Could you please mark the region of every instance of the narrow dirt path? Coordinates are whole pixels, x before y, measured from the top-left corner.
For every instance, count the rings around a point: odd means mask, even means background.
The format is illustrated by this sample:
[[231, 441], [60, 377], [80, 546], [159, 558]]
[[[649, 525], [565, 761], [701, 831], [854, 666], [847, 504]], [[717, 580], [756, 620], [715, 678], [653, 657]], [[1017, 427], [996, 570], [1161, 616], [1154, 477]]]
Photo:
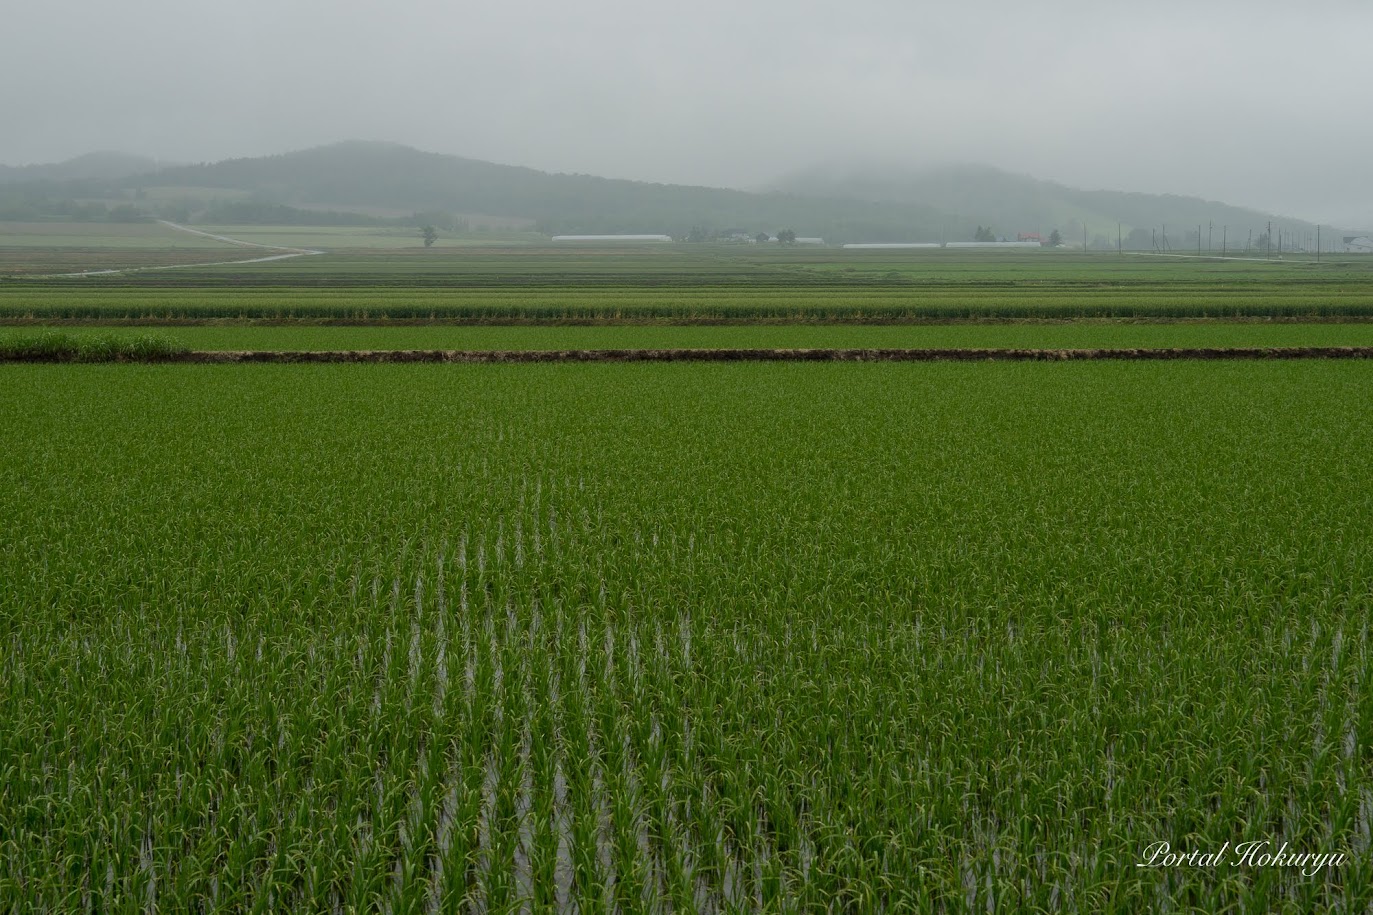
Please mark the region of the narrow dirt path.
[[272, 363], [529, 363], [585, 362], [606, 363], [643, 362], [956, 362], [1228, 360], [1373, 359], [1373, 347], [1302, 347], [1034, 349], [945, 348], [917, 349], [671, 349], [521, 351], [390, 350], [344, 351], [191, 351], [174, 357], [175, 361], [221, 363], [263, 362]]
[[323, 251], [285, 246], [263, 244], [212, 233], [179, 224], [167, 220], [157, 219], [158, 223], [174, 230], [208, 238], [241, 247], [276, 251], [298, 256], [322, 254]]
[[327, 253], [320, 250], [263, 244], [202, 231], [166, 220], [158, 219], [158, 223], [176, 231], [208, 238], [243, 248], [278, 252], [270, 255], [248, 258], [183, 264], [113, 268], [63, 273], [36, 275], [32, 279], [46, 279], [118, 275], [131, 273], [185, 269], [215, 266], [262, 263]]

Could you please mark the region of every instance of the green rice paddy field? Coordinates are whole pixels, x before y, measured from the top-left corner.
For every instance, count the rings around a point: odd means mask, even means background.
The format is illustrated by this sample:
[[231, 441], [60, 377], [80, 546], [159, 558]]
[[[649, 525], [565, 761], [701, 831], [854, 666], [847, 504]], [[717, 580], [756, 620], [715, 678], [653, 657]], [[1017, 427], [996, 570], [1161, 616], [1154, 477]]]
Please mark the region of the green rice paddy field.
[[[1373, 699], [1368, 619], [1373, 611], [1373, 364], [1208, 362], [1079, 364], [358, 366], [0, 366], [0, 898], [11, 911], [569, 911], [1365, 911], [1373, 901]], [[1254, 842], [1346, 857], [1339, 866], [1136, 866], [1162, 841], [1183, 852]]]
[[[0, 912], [1296, 912], [1373, 910], [1373, 485], [1373, 360], [1281, 362], [378, 365], [0, 364]], [[999, 255], [720, 249], [560, 250], [534, 247], [341, 251], [265, 264], [0, 283], [1, 346], [58, 331], [98, 349], [168, 349], [1092, 348], [1373, 346], [1373, 260], [1264, 263], [1042, 253]], [[0, 245], [0, 265], [112, 266], [182, 260], [142, 226], [69, 247]]]
[[[1373, 258], [1189, 259], [1079, 252], [855, 251], [678, 245], [636, 249], [521, 246], [323, 250], [325, 254], [268, 262], [132, 272], [98, 277], [34, 279], [34, 270], [116, 269], [124, 256], [130, 266], [182, 262], [201, 255], [216, 260], [273, 253], [227, 246], [204, 255], [169, 249], [91, 249], [76, 247], [0, 246], [0, 322], [178, 323], [212, 321], [307, 321], [317, 323], [899, 323], [995, 320], [1194, 319], [1373, 320]], [[210, 240], [152, 227], [199, 244]]]

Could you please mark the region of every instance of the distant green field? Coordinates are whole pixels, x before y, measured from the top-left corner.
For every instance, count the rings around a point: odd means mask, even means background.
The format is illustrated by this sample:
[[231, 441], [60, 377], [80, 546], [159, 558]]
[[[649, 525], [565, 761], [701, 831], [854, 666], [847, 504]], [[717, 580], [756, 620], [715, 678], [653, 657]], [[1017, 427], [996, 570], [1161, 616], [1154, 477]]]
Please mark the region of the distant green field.
[[[1373, 272], [1373, 257], [1326, 257], [1319, 265], [1307, 254], [1265, 261], [1239, 258], [1194, 260], [1067, 250], [985, 251], [961, 249], [905, 250], [856, 250], [768, 245], [654, 245], [640, 246], [558, 245], [535, 233], [507, 232], [442, 233], [434, 249], [423, 248], [417, 228], [248, 226], [222, 225], [195, 227], [257, 244], [312, 248], [330, 252], [329, 256], [246, 268], [217, 268], [196, 278], [197, 282], [222, 282], [230, 275], [260, 283], [374, 279], [394, 283], [408, 276], [430, 280], [446, 275], [454, 282], [472, 281], [474, 277], [522, 276], [566, 279], [608, 277], [650, 282], [768, 283], [839, 284], [854, 282], [989, 284], [1048, 282], [1107, 284], [1151, 282], [1214, 284], [1242, 282], [1366, 280]], [[122, 238], [153, 245], [161, 237], [173, 246], [214, 243], [155, 224], [0, 223], [0, 242], [29, 247], [88, 247]]]
[[[223, 247], [225, 243], [179, 231], [153, 221], [122, 223], [85, 223], [56, 221], [34, 222], [0, 222], [0, 247], [51, 248], [135, 247]], [[256, 244], [280, 246], [337, 249], [390, 249], [411, 247], [424, 249], [419, 229], [406, 227], [320, 227], [213, 225], [197, 225], [191, 228]], [[492, 232], [455, 233], [441, 232], [435, 248], [522, 244], [547, 241], [546, 237], [534, 232]]]
[[[15, 911], [79, 911], [86, 896], [136, 910], [317, 911], [711, 911], [1366, 911], [1373, 901], [1368, 823], [1373, 819], [1373, 539], [1373, 363], [1080, 365], [0, 366], [0, 901]], [[1139, 868], [1159, 841], [1184, 851], [1258, 842], [1347, 858], [1310, 876], [1293, 867]]]
[[[234, 250], [234, 246], [215, 240], [178, 231], [156, 222], [117, 223], [17, 222], [0, 222], [0, 249], [11, 248], [35, 249], [50, 248], [74, 248], [78, 249], [107, 248], [137, 249], [152, 248], [178, 249], [183, 248]], [[5, 271], [0, 263], [0, 274]]]
[[[199, 229], [259, 244], [323, 249], [327, 250], [424, 248], [419, 229], [407, 227], [332, 227], [244, 226], [239, 225], [211, 226], [196, 225]], [[536, 233], [508, 232], [485, 232], [456, 234], [442, 231], [433, 249], [546, 242], [547, 238]]]
[[1232, 259], [1196, 260], [1049, 250], [1001, 253], [949, 250], [883, 251], [745, 246], [652, 245], [635, 247], [532, 245], [451, 246], [431, 249], [413, 245], [385, 250], [332, 248], [326, 239], [265, 233], [251, 238], [325, 249], [330, 255], [245, 269], [223, 268], [205, 272], [204, 281], [235, 272], [260, 282], [365, 281], [392, 283], [445, 281], [458, 284], [544, 280], [559, 283], [629, 282], [638, 284], [803, 285], [891, 284], [988, 286], [1043, 284], [1111, 288], [1122, 285], [1168, 285], [1224, 286], [1236, 283], [1361, 283], [1373, 280], [1373, 257], [1326, 259], [1319, 264], [1308, 258], [1266, 261]]
[[[138, 339], [151, 335], [193, 350], [517, 350], [731, 348], [1018, 348], [1296, 347], [1373, 346], [1373, 323], [1268, 324], [1219, 322], [1158, 324], [1090, 322], [1067, 324], [1036, 323], [873, 326], [833, 325], [715, 326], [423, 326], [419, 327], [259, 326], [199, 326], [168, 328], [72, 326], [61, 331], [76, 338]], [[42, 337], [43, 329], [0, 329], [0, 342]]]
[[[933, 321], [1226, 318], [1373, 319], [1373, 258], [1314, 261], [1191, 260], [1062, 251], [856, 251], [768, 246], [665, 246], [623, 247], [527, 245], [368, 248], [330, 247], [329, 238], [372, 245], [387, 240], [353, 229], [319, 230], [311, 236], [280, 228], [215, 227], [246, 242], [324, 249], [327, 254], [261, 263], [240, 263], [62, 279], [0, 280], [0, 322], [83, 321], [87, 322], [288, 321], [356, 323], [662, 323], [877, 323]], [[43, 247], [0, 249], [0, 267], [10, 260], [12, 273], [59, 272], [126, 266], [194, 263], [202, 249], [152, 249], [136, 257], [121, 250]], [[213, 259], [244, 260], [262, 249], [223, 247], [203, 250]], [[397, 229], [387, 243], [413, 242]]]

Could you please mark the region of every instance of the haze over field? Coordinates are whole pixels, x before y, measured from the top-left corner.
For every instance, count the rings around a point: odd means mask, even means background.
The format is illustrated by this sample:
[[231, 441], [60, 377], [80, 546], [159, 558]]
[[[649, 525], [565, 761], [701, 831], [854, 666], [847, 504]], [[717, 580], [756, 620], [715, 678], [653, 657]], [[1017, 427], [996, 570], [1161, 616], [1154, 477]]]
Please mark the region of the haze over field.
[[644, 180], [756, 188], [821, 164], [979, 162], [1076, 186], [1191, 194], [1323, 223], [1373, 224], [1373, 193], [1366, 178], [1373, 128], [1367, 117], [1366, 43], [1373, 30], [1373, 6], [1351, 0], [1327, 0], [1317, 12], [1261, 0], [1126, 5], [1095, 2], [941, 4], [876, 0], [843, 6], [814, 0], [706, 1], [670, 7], [593, 0], [573, 5], [537, 0], [468, 5], [425, 0], [387, 7], [358, 0], [213, 3], [134, 0], [116, 6], [69, 0], [19, 6], [5, 14], [13, 43], [0, 60], [0, 108], [6, 112], [0, 160], [13, 165], [61, 160], [97, 149], [116, 149], [180, 162], [277, 153], [352, 137], [385, 139], [489, 161]]

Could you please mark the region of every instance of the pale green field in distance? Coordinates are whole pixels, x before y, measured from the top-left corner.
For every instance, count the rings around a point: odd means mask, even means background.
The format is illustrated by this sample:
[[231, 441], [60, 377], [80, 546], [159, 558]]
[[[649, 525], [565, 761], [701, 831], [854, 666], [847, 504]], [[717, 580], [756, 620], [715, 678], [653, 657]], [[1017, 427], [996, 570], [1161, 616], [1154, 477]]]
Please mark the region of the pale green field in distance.
[[[362, 249], [425, 248], [419, 229], [408, 227], [302, 227], [276, 226], [196, 226], [194, 228], [258, 244], [331, 250], [346, 249]], [[521, 244], [547, 242], [547, 237], [536, 233], [514, 232], [475, 232], [456, 235], [450, 232], [441, 232], [433, 248]]]
[[242, 249], [220, 241], [179, 231], [155, 222], [119, 223], [0, 222], [0, 249], [9, 247], [40, 248], [198, 248], [233, 251]]
[[[193, 248], [247, 250], [221, 241], [177, 230], [154, 221], [128, 223], [0, 222], [0, 249], [7, 247], [70, 249], [107, 248]], [[193, 224], [190, 228], [259, 245], [331, 249], [379, 249], [424, 248], [419, 229], [404, 227], [365, 227], [217, 226]], [[546, 236], [525, 232], [493, 231], [457, 234], [442, 231], [434, 248], [505, 245], [547, 242]], [[140, 266], [136, 260], [129, 266]]]
[[211, 263], [226, 260], [238, 261], [253, 256], [250, 249], [202, 236], [181, 232], [156, 222], [116, 223], [0, 222], [0, 280], [92, 271], [142, 268]]
[[[255, 244], [320, 250], [327, 253], [267, 262], [193, 265], [202, 248], [214, 260], [247, 261], [269, 249], [235, 247], [154, 224], [79, 226], [41, 226], [50, 245], [0, 247], [0, 321], [139, 321], [268, 320], [465, 323], [500, 322], [822, 322], [835, 324], [913, 321], [1230, 318], [1341, 319], [1373, 317], [1373, 258], [1187, 260], [1045, 249], [1021, 252], [941, 251], [853, 251], [760, 245], [565, 246], [513, 243], [510, 237], [479, 233], [425, 249], [411, 230], [214, 226], [206, 229]], [[100, 239], [141, 238], [145, 248], [86, 248], [65, 244], [61, 233], [88, 231]], [[190, 263], [185, 269], [136, 271], [106, 276], [57, 279], [32, 278], [34, 274]], [[162, 248], [150, 242], [160, 232], [177, 239]]]
[[[192, 225], [197, 229], [261, 244], [339, 251], [344, 257], [308, 261], [311, 273], [384, 270], [388, 256], [400, 255], [394, 268], [462, 271], [471, 266], [472, 249], [511, 248], [501, 256], [514, 268], [544, 273], [558, 265], [581, 264], [587, 269], [668, 274], [780, 270], [793, 277], [828, 282], [919, 279], [958, 282], [1129, 282], [1155, 280], [1219, 283], [1305, 277], [1328, 280], [1337, 277], [1363, 278], [1373, 274], [1373, 257], [1326, 254], [1319, 266], [1312, 254], [1292, 254], [1268, 260], [1238, 257], [1195, 260], [1151, 256], [1141, 253], [1088, 252], [1068, 250], [989, 251], [949, 249], [891, 251], [761, 245], [677, 244], [634, 246], [553, 244], [546, 235], [522, 231], [440, 232], [434, 249], [424, 249], [418, 227], [351, 227]], [[154, 223], [0, 223], [0, 244], [35, 247], [144, 246], [166, 238], [170, 247], [220, 244]], [[288, 277], [308, 262], [255, 267], [250, 271]]]

